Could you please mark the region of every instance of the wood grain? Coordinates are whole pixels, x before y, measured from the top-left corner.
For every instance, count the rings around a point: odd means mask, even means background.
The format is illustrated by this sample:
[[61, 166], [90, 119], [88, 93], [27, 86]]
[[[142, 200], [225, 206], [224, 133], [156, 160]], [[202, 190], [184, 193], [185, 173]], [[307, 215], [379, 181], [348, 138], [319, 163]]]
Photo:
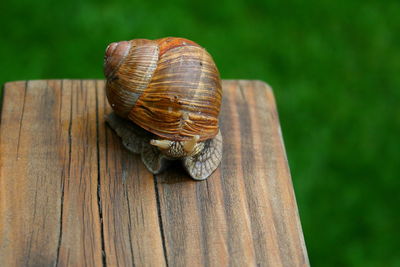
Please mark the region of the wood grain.
[[264, 83], [257, 81], [223, 81], [224, 96], [220, 121], [224, 142], [222, 164], [208, 180], [199, 182], [191, 180], [178, 163], [163, 173], [154, 177], [148, 172], [137, 155], [133, 155], [125, 149], [116, 135], [104, 122], [104, 115], [111, 111], [105, 97], [104, 82], [99, 80], [51, 80], [6, 83], [4, 90], [0, 136], [0, 266], [257, 266], [305, 266], [309, 265], [272, 90]]

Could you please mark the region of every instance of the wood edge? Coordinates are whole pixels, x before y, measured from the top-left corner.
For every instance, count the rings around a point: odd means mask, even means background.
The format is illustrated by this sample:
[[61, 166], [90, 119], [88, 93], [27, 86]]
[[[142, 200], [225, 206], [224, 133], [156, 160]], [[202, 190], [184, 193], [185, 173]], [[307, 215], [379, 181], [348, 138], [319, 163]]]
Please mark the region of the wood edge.
[[105, 79], [91, 78], [78, 79], [72, 78], [56, 78], [52, 79], [37, 79], [21, 80], [17, 80], [5, 82], [2, 86], [3, 90], [4, 89], [13, 85], [14, 84], [30, 82], [48, 82], [67, 81], [72, 81], [70, 82], [77, 81], [96, 81], [94, 82], [101, 81], [105, 81]]
[[292, 190], [293, 197], [295, 206], [295, 213], [297, 218], [295, 223], [299, 236], [301, 244], [302, 253], [305, 259], [305, 266], [310, 266], [310, 262], [309, 259], [303, 231], [302, 226], [301, 219], [297, 202], [295, 189], [293, 185], [293, 182], [286, 150], [280, 121], [279, 116], [276, 100], [272, 87], [267, 83], [261, 80], [235, 80], [222, 80], [228, 83], [236, 83], [244, 87], [248, 85], [252, 85], [255, 90], [265, 90], [265, 95], [269, 104], [271, 105], [270, 110], [276, 118], [275, 118], [277, 129], [276, 128], [279, 138], [279, 145], [281, 146], [285, 163], [287, 170], [288, 176]]
[[259, 84], [265, 87], [265, 89], [272, 91], [272, 86], [271, 86], [266, 82], [262, 80], [258, 79], [223, 79], [221, 80], [225, 83], [234, 83], [238, 82], [243, 83], [252, 83]]
[[3, 117], [4, 97], [5, 99], [6, 93], [9, 89], [9, 88], [16, 87], [23, 85], [25, 88], [26, 90], [28, 80], [19, 80], [21, 81], [17, 81], [7, 82], [3, 84], [2, 89], [0, 95], [0, 125], [2, 125]]
[[2, 120], [2, 115], [4, 100], [4, 93], [8, 87], [10, 82], [7, 82], [3, 84], [1, 89], [0, 96], [0, 125], [2, 124], [3, 118]]
[[[103, 78], [86, 78], [82, 79], [72, 78], [55, 78], [53, 79], [36, 79], [20, 80], [16, 80], [5, 82], [3, 85], [3, 89], [6, 85], [10, 84], [24, 82], [41, 82], [58, 81], [62, 81], [60, 80], [67, 81], [105, 81], [105, 79]], [[264, 84], [267, 88], [271, 89], [272, 88], [269, 84], [262, 80], [256, 79], [222, 79], [223, 82], [239, 82], [237, 81], [244, 82], [252, 82]]]
[[261, 89], [263, 86], [266, 91], [266, 95], [269, 100], [271, 104], [271, 110], [275, 113], [280, 145], [281, 145], [284, 158], [288, 172], [289, 179], [291, 184], [293, 197], [295, 206], [295, 212], [297, 217], [296, 224], [298, 232], [300, 236], [301, 246], [302, 250], [305, 260], [306, 266], [310, 266], [310, 262], [309, 259], [302, 226], [300, 214], [297, 202], [296, 194], [294, 186], [291, 172], [284, 140], [280, 121], [279, 116], [278, 107], [277, 109], [276, 99], [271, 86], [267, 83], [261, 80], [252, 80], [256, 85], [257, 83]]
[[12, 84], [23, 83], [25, 83], [29, 80], [17, 80], [13, 81], [9, 81], [4, 83], [2, 87], [4, 89], [5, 89], [10, 86], [12, 86]]

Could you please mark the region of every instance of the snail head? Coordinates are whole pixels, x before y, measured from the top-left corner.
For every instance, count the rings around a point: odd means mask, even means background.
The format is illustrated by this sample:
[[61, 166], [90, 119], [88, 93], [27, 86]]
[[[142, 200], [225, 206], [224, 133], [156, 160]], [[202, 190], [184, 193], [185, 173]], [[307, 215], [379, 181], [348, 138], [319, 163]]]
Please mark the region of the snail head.
[[189, 155], [193, 155], [197, 154], [202, 146], [199, 146], [200, 143], [198, 143], [200, 137], [199, 135], [195, 135], [192, 139], [185, 141], [180, 141], [160, 140], [156, 140], [154, 139], [150, 141], [150, 144], [157, 147], [165, 154], [169, 156], [176, 157], [180, 157]]

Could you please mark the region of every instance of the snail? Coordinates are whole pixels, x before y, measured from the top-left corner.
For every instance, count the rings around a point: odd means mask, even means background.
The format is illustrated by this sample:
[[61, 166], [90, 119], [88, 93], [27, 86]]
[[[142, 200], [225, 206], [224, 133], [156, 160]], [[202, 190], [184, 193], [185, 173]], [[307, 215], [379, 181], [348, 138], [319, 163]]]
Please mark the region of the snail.
[[210, 176], [220, 164], [222, 153], [222, 137], [219, 129], [218, 120], [222, 97], [221, 82], [219, 72], [210, 54], [203, 48], [195, 42], [182, 38], [169, 37], [155, 40], [139, 39], [111, 43], [106, 49], [104, 63], [104, 73], [106, 77], [106, 92], [107, 98], [113, 110], [111, 114], [106, 117], [106, 121], [122, 140], [123, 145], [129, 150], [134, 153], [140, 154], [144, 164], [151, 173], [157, 174], [165, 170], [172, 160], [180, 160], [191, 177], [196, 180], [203, 180]]

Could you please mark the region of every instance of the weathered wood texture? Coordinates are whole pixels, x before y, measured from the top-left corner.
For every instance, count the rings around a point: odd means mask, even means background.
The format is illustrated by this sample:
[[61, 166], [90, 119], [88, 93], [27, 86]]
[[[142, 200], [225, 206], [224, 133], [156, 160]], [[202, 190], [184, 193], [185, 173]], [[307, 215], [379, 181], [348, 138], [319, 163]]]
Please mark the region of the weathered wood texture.
[[224, 142], [222, 164], [208, 180], [199, 182], [191, 180], [181, 167], [177, 164], [160, 175], [154, 176], [148, 172], [137, 155], [130, 154], [122, 145], [118, 137], [104, 122], [104, 115], [110, 112], [104, 91], [104, 82], [99, 80], [51, 80], [45, 81], [12, 82], [5, 85], [1, 118], [0, 141], [0, 266], [165, 266], [308, 266], [308, 261], [278, 119], [274, 98], [271, 90], [265, 83], [257, 81], [223, 81], [224, 97], [220, 121]]

